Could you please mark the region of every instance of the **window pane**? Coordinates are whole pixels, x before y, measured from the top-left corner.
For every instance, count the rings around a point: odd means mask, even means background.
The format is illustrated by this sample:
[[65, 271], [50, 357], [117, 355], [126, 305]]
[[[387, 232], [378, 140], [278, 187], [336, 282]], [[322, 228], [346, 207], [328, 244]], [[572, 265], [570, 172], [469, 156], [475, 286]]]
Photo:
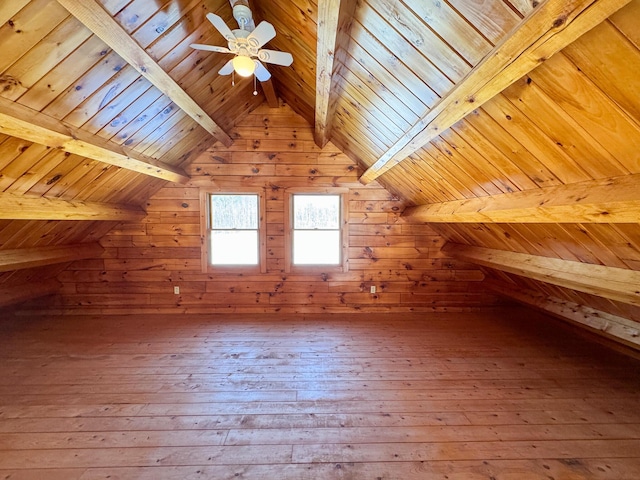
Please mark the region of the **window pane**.
[[340, 229], [340, 195], [294, 195], [293, 199], [294, 221], [293, 229]]
[[293, 231], [293, 263], [301, 265], [336, 265], [340, 264], [340, 231]]
[[258, 265], [258, 232], [254, 230], [239, 230], [237, 231], [211, 231], [211, 261], [213, 265]]
[[258, 195], [211, 195], [211, 229], [258, 229]]

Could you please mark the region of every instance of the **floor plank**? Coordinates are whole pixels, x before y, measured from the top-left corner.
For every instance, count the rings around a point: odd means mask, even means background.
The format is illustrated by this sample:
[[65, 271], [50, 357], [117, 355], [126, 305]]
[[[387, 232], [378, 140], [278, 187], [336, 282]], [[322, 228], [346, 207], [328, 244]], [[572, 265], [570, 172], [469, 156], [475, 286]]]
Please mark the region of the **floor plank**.
[[440, 314], [260, 316], [236, 315], [10, 318], [0, 321], [0, 479], [130, 480], [161, 479], [471, 479], [567, 479], [638, 480], [640, 470], [640, 362], [578, 336], [571, 328], [530, 311], [505, 309], [473, 313]]

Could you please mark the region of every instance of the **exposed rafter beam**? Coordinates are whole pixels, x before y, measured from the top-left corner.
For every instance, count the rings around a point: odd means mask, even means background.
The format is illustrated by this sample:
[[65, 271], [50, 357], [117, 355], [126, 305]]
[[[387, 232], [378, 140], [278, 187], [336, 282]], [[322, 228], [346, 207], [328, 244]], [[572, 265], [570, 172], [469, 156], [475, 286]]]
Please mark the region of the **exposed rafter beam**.
[[33, 299], [56, 293], [63, 285], [55, 279], [49, 279], [43, 281], [35, 282], [24, 285], [15, 285], [9, 286], [3, 285], [0, 289], [0, 307], [4, 307], [24, 302]]
[[75, 200], [64, 200], [56, 198], [34, 197], [24, 196], [6, 192], [0, 194], [0, 219], [37, 220], [97, 220], [120, 221], [138, 221], [146, 215], [142, 208], [134, 206], [81, 201]]
[[511, 222], [524, 223], [637, 223], [640, 218], [640, 174], [606, 179], [491, 196], [409, 207], [401, 215], [411, 221], [438, 223], [507, 223]]
[[357, 2], [356, 0], [319, 0], [318, 5], [317, 43], [316, 86], [315, 125], [315, 142], [320, 149], [325, 146], [330, 138], [332, 123], [335, 112], [335, 93], [336, 78], [344, 64], [350, 38], [351, 25]]
[[20, 249], [0, 250], [0, 272], [3, 272], [49, 265], [91, 258], [100, 257], [104, 249], [97, 243], [87, 243], [83, 244], [41, 247]]
[[231, 138], [146, 52], [111, 16], [96, 0], [58, 0], [59, 3], [133, 67], [202, 127], [227, 147], [233, 143]]
[[578, 304], [530, 290], [516, 289], [503, 282], [498, 282], [491, 280], [486, 280], [483, 284], [498, 293], [530, 306], [534, 307], [570, 323], [585, 327], [597, 334], [622, 342], [636, 349], [640, 349], [640, 324], [631, 320]]
[[476, 264], [586, 293], [634, 305], [640, 306], [640, 271], [636, 271], [618, 268], [513, 252], [452, 243], [448, 243], [442, 250], [452, 257]]
[[61, 121], [32, 109], [0, 97], [0, 132], [36, 143], [48, 146], [147, 175], [178, 183], [185, 183], [189, 181], [187, 174], [180, 169], [128, 150], [117, 144], [108, 141], [96, 135], [92, 135], [66, 125]]
[[271, 108], [279, 108], [279, 103], [278, 98], [271, 78], [267, 80], [260, 83], [268, 105]]
[[361, 177], [361, 182], [366, 184], [380, 176], [426, 144], [431, 140], [538, 66], [538, 65], [600, 23], [631, 0], [548, 0], [543, 2], [524, 19], [518, 28], [497, 45], [446, 95], [423, 117], [401, 136], [391, 148], [380, 157]]

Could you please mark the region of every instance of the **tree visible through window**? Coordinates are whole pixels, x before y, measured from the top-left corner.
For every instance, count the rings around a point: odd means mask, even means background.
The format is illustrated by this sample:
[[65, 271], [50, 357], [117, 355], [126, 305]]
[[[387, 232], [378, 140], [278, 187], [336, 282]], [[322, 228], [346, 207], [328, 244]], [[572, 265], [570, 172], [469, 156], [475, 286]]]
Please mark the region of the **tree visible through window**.
[[294, 194], [292, 200], [293, 204], [292, 227], [292, 264], [297, 265], [341, 265], [341, 199], [340, 195], [318, 195]]
[[209, 211], [210, 237], [210, 261], [212, 265], [259, 265], [259, 196], [254, 194], [211, 194], [210, 199]]

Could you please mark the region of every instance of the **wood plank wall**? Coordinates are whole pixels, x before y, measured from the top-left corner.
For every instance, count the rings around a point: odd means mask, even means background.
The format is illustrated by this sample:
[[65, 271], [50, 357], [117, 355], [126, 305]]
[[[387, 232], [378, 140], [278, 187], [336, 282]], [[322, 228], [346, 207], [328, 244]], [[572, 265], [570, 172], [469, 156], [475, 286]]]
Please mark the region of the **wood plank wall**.
[[[211, 312], [278, 312], [285, 313], [370, 311], [460, 311], [497, 303], [497, 297], [480, 286], [483, 276], [477, 267], [447, 258], [440, 251], [444, 239], [428, 226], [401, 223], [399, 216], [404, 207], [404, 203], [378, 185], [363, 186], [356, 180], [361, 172], [353, 162], [330, 144], [321, 151], [313, 143], [313, 127], [289, 108], [269, 109], [265, 106], [248, 115], [234, 130], [235, 142], [230, 148], [214, 147], [203, 154], [187, 169], [193, 180], [187, 185], [167, 185], [148, 201], [146, 218], [142, 222], [119, 225], [101, 240], [105, 252], [102, 258], [74, 263], [57, 278], [63, 283], [63, 294], [48, 305], [50, 312], [68, 313], [92, 311], [97, 313], [172, 312], [200, 313]], [[254, 275], [202, 273], [200, 265], [199, 189], [213, 186], [231, 190], [241, 187], [262, 187], [266, 188], [267, 273]], [[320, 186], [349, 187], [349, 271], [342, 273], [322, 272], [284, 274], [284, 193], [286, 188]], [[181, 295], [173, 294], [173, 286], [180, 286]], [[370, 294], [371, 285], [377, 286], [378, 293]]]

